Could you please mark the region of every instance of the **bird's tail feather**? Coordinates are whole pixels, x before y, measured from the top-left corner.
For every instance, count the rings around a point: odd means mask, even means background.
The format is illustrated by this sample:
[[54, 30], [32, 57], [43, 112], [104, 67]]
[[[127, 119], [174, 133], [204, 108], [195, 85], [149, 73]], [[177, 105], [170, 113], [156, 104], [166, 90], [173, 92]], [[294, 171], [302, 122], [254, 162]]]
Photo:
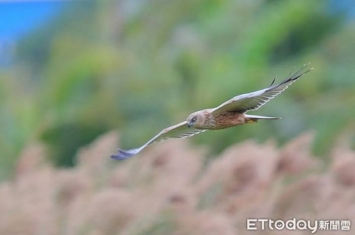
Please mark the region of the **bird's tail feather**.
[[280, 117], [273, 117], [263, 116], [251, 115], [245, 114], [245, 118], [250, 120], [255, 121], [262, 119], [267, 120], [277, 120], [282, 118]]

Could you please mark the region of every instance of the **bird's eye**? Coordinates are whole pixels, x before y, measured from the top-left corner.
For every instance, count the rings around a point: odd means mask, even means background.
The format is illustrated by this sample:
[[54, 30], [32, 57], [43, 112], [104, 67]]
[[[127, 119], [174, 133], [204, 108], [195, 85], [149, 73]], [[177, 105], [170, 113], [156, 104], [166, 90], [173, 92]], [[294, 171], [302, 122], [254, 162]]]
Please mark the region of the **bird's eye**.
[[194, 122], [196, 122], [197, 118], [198, 117], [194, 116], [191, 121]]

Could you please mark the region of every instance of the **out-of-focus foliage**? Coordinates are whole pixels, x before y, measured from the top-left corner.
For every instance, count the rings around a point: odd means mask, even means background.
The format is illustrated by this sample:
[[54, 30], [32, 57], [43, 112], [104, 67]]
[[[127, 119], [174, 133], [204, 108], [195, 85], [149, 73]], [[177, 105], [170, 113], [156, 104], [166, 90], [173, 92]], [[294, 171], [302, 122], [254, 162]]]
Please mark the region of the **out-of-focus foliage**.
[[[186, 140], [168, 142], [162, 146], [155, 145], [139, 157], [115, 164], [106, 155], [115, 150], [117, 143], [117, 132], [112, 132], [103, 136], [77, 154], [77, 166], [70, 169], [58, 169], [48, 164], [43, 146], [36, 144], [28, 145], [21, 155], [16, 167], [14, 180], [3, 182], [0, 186], [0, 234], [21, 234], [114, 235], [118, 234], [139, 235], [191, 234], [195, 235], [218, 234], [224, 235], [251, 234], [246, 229], [246, 220], [252, 218], [268, 218], [276, 220], [300, 219], [311, 220], [312, 225], [318, 220], [347, 220], [351, 222], [351, 230], [355, 219], [354, 209], [355, 197], [355, 153], [349, 149], [347, 137], [338, 142], [331, 152], [331, 164], [327, 165], [312, 155], [310, 149], [313, 138], [311, 134], [305, 134], [287, 143], [280, 150], [272, 142], [258, 144], [253, 141], [245, 141], [231, 146], [206, 165], [204, 161], [205, 150], [197, 147], [189, 147]], [[310, 234], [310, 230], [288, 231], [270, 231], [253, 231], [254, 234]], [[352, 231], [342, 231], [342, 226], [331, 234], [350, 234]], [[318, 228], [317, 234], [330, 234]]]
[[184, 120], [192, 111], [215, 106], [236, 95], [268, 86], [276, 74], [281, 81], [294, 68], [309, 62], [316, 69], [308, 74], [283, 94], [255, 113], [285, 117], [281, 121], [260, 123], [196, 136], [191, 141], [209, 146], [209, 155], [214, 155], [234, 143], [250, 138], [261, 141], [275, 137], [280, 144], [307, 130], [314, 130], [316, 134], [314, 150], [317, 155], [327, 156], [335, 138], [346, 128], [354, 128], [355, 102], [355, 68], [354, 21], [343, 21], [341, 14], [331, 14], [326, 1], [289, 0], [281, 1], [254, 0], [250, 1], [215, 0], [145, 1], [124, 1], [83, 1], [69, 2], [60, 15], [24, 38], [19, 44], [14, 64], [10, 69], [0, 71], [0, 118], [2, 129], [0, 133], [1, 164], [0, 177], [7, 176], [25, 142], [41, 140], [47, 144], [50, 158], [58, 165], [73, 165], [72, 159], [79, 147], [87, 143], [106, 130], [119, 129], [124, 136], [122, 140], [123, 147], [136, 147], [165, 127]]

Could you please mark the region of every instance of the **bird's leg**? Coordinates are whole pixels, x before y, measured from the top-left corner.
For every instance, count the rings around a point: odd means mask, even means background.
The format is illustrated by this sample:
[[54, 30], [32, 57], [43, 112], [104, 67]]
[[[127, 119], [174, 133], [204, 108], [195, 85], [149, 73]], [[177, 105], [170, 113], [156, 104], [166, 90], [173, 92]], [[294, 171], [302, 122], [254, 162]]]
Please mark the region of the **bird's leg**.
[[258, 121], [258, 119], [256, 118], [245, 118], [245, 123], [257, 123]]

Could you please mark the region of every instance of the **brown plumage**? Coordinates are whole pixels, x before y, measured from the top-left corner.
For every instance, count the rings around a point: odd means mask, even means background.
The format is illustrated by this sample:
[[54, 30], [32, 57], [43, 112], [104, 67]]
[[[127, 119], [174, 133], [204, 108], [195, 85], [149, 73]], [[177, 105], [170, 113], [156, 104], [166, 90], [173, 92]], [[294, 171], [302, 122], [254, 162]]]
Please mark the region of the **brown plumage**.
[[[199, 122], [197, 121], [193, 126], [198, 129], [218, 130], [227, 128], [244, 124], [249, 121], [249, 123], [253, 121], [249, 118], [245, 118], [245, 116], [243, 113], [235, 112], [224, 112], [214, 115], [212, 109], [207, 109], [205, 110], [199, 111], [194, 113], [189, 116], [191, 116], [190, 121], [193, 117], [197, 116], [202, 115], [201, 120], [204, 120]], [[254, 121], [256, 121], [255, 118]]]
[[113, 158], [122, 160], [133, 156], [141, 151], [150, 144], [164, 140], [174, 138], [182, 138], [189, 137], [207, 130], [217, 130], [250, 123], [256, 122], [261, 119], [274, 120], [281, 118], [275, 117], [270, 117], [251, 115], [245, 113], [252, 110], [257, 110], [267, 102], [285, 90], [291, 84], [305, 74], [314, 68], [306, 69], [308, 65], [304, 65], [295, 73], [290, 75], [283, 81], [280, 84], [274, 85], [275, 78], [269, 87], [261, 90], [236, 96], [215, 108], [198, 111], [193, 113], [188, 116], [187, 120], [178, 124], [165, 129], [139, 148], [128, 150], [118, 150], [117, 154], [111, 156]]

